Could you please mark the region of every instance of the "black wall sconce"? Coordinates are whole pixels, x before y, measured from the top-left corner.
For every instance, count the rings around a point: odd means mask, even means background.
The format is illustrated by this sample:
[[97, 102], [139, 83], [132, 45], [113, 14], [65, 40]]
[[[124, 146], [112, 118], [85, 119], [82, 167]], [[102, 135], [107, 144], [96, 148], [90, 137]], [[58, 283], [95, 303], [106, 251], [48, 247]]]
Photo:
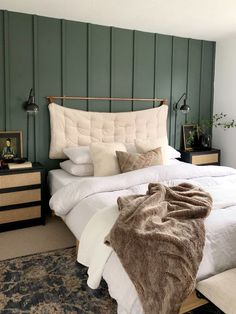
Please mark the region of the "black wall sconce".
[[[187, 95], [188, 94], [184, 93], [182, 95], [176, 103], [174, 103], [173, 109], [175, 112], [175, 126], [174, 143], [174, 147], [176, 147], [176, 138], [177, 122], [177, 117], [178, 111], [183, 112], [181, 113], [186, 114], [190, 111], [190, 107], [187, 103]], [[184, 97], [183, 104], [180, 106], [179, 107], [180, 102]]]
[[31, 88], [30, 91], [29, 95], [28, 100], [24, 108], [27, 113], [27, 160], [29, 157], [29, 126], [31, 116], [33, 119], [34, 137], [34, 163], [36, 160], [36, 121], [35, 117], [39, 110], [39, 108], [37, 104], [35, 104], [35, 98], [33, 92], [33, 88]]

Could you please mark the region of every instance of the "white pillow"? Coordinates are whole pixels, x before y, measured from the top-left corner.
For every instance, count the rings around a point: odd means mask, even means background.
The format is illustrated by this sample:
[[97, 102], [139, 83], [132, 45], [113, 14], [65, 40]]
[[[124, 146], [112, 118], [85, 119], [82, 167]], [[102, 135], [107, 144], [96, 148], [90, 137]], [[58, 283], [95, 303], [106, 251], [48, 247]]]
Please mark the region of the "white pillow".
[[73, 147], [67, 147], [63, 149], [64, 154], [74, 163], [77, 164], [92, 164], [92, 158], [91, 158], [89, 146], [77, 146]]
[[167, 150], [168, 157], [169, 159], [173, 159], [180, 158], [181, 157], [181, 153], [172, 147], [173, 146], [168, 145]]
[[76, 164], [71, 161], [71, 160], [67, 160], [65, 161], [60, 163], [60, 167], [64, 170], [70, 174], [75, 175], [73, 176], [78, 176], [82, 177], [87, 176], [93, 176], [94, 172], [93, 164]]
[[168, 164], [167, 147], [169, 145], [164, 145], [160, 142], [157, 140], [153, 141], [145, 140], [135, 140], [136, 148], [138, 153], [147, 153], [147, 152], [155, 149], [160, 147], [161, 148], [161, 152], [163, 160], [163, 165], [164, 165]]
[[160, 142], [156, 140], [151, 141], [149, 140], [136, 140], [135, 142], [137, 151], [141, 153], [149, 151], [159, 147], [162, 147], [163, 152], [164, 156], [165, 164], [169, 161], [167, 160], [174, 159], [182, 157], [181, 156], [180, 152], [179, 152], [172, 147], [168, 145], [160, 145]]
[[91, 143], [90, 146], [90, 151], [94, 166], [94, 176], [108, 176], [118, 174], [120, 173], [120, 170], [118, 162], [116, 155], [116, 151], [121, 151], [125, 152], [127, 151], [125, 145], [121, 143], [109, 143], [97, 142], [95, 143]]

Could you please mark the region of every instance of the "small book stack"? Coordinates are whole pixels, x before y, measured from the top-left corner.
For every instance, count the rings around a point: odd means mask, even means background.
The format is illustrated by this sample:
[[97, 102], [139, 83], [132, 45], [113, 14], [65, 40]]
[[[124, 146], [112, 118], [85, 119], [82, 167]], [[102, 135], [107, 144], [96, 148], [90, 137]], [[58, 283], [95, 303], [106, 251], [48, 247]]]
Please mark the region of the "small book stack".
[[32, 168], [32, 163], [29, 161], [25, 161], [27, 162], [19, 163], [8, 163], [8, 167], [10, 170], [21, 169], [28, 168]]

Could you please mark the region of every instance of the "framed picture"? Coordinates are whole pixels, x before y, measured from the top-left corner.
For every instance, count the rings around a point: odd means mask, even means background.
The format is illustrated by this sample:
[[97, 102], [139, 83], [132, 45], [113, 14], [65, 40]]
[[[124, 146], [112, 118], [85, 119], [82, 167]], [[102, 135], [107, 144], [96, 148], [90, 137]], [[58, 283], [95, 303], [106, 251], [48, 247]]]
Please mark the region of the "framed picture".
[[10, 160], [17, 157], [17, 158], [21, 158], [23, 157], [22, 138], [22, 132], [20, 131], [5, 131], [7, 132], [0, 131], [0, 159], [9, 160]]
[[192, 124], [190, 125], [183, 125], [183, 138], [184, 150], [189, 151], [193, 150], [198, 145], [196, 145], [198, 137], [198, 128], [197, 124]]

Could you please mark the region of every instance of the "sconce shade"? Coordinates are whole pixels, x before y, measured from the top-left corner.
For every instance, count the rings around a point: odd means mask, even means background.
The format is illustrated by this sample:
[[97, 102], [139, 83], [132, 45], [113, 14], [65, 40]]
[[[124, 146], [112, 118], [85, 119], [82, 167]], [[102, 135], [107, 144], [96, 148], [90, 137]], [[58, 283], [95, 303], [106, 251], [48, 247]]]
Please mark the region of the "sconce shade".
[[37, 113], [39, 110], [39, 108], [37, 104], [35, 104], [35, 99], [33, 93], [33, 89], [31, 88], [29, 95], [29, 97], [27, 103], [25, 107], [26, 112], [29, 113]]
[[[174, 142], [174, 146], [176, 149], [176, 142], [177, 126], [177, 117], [178, 111], [182, 112], [183, 114], [187, 114], [190, 110], [191, 109], [189, 105], [188, 105], [186, 101], [187, 97], [187, 96], [186, 92], [184, 92], [176, 103], [174, 103], [173, 109], [175, 112], [175, 127]], [[183, 104], [180, 106], [179, 107], [180, 102], [184, 97]]]
[[186, 100], [185, 98], [184, 100], [184, 104], [180, 107], [180, 111], [184, 114], [186, 114], [190, 111], [190, 107], [187, 105]]
[[25, 108], [26, 112], [31, 113], [36, 113], [40, 110], [39, 109], [38, 105], [34, 103], [29, 103], [31, 104], [27, 104]]

